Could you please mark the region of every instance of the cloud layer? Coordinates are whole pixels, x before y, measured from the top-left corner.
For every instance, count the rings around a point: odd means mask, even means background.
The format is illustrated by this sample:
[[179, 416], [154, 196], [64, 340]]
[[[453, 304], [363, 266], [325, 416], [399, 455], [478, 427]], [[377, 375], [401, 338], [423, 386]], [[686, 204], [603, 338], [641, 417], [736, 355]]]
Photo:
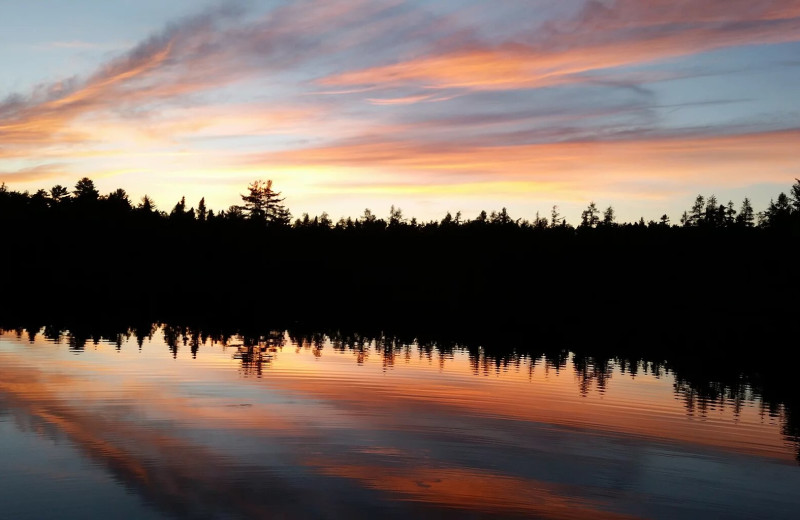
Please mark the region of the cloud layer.
[[[336, 2], [306, 1], [275, 7], [231, 2], [165, 25], [128, 51], [99, 64], [91, 75], [46, 82], [26, 92], [0, 94], [0, 181], [16, 186], [36, 188], [48, 180], [69, 183], [84, 175], [106, 178], [110, 187], [124, 180], [129, 191], [173, 198], [199, 188], [184, 183], [188, 176], [199, 176], [214, 184], [206, 199], [222, 207], [234, 202], [242, 184], [256, 176], [272, 176], [301, 210], [324, 211], [327, 193], [355, 189], [390, 194], [395, 187], [409, 214], [458, 207], [458, 197], [448, 200], [447, 194], [505, 193], [510, 183], [518, 195], [567, 203], [594, 197], [592, 193], [641, 198], [660, 197], [673, 203], [713, 184], [724, 190], [771, 183], [787, 184], [800, 174], [790, 155], [797, 141], [797, 113], [786, 85], [800, 76], [797, 63], [787, 59], [800, 47], [800, 3], [795, 0], [646, 0], [536, 2], [531, 5], [468, 3], [454, 5], [419, 2], [345, 0]], [[364, 197], [361, 206], [384, 201]], [[784, 110], [775, 110], [776, 99], [784, 101]], [[630, 190], [649, 183], [649, 190]]]

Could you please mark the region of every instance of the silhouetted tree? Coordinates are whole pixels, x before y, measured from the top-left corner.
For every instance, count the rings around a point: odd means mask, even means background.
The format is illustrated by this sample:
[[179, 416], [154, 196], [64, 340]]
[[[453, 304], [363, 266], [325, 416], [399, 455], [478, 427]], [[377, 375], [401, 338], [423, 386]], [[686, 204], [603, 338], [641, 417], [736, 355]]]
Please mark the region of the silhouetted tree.
[[226, 212], [224, 210], [220, 211], [219, 216], [226, 219], [233, 221], [238, 221], [245, 220], [246, 216], [241, 206], [231, 205]]
[[729, 201], [724, 209], [724, 222], [725, 226], [730, 228], [735, 224], [736, 220], [736, 216], [737, 212], [734, 208], [734, 204], [733, 201]]
[[244, 203], [241, 211], [249, 220], [281, 225], [289, 224], [291, 217], [290, 213], [283, 204], [284, 199], [280, 197], [281, 193], [277, 192], [272, 189], [272, 180], [258, 180], [251, 183], [248, 187], [248, 195], [240, 195]]
[[70, 196], [67, 188], [60, 185], [56, 185], [51, 188], [50, 193], [50, 197], [52, 204], [56, 205], [64, 201], [68, 200]]
[[43, 210], [47, 208], [49, 200], [48, 194], [44, 189], [40, 189], [30, 197], [30, 203], [31, 207], [37, 210]]
[[551, 214], [550, 227], [553, 228], [564, 225], [565, 221], [562, 220], [560, 215], [558, 211], [558, 206], [554, 205], [551, 210]]
[[500, 212], [492, 212], [490, 219], [490, 223], [500, 225], [507, 225], [513, 223], [513, 221], [509, 215], [506, 208], [504, 206]]
[[151, 213], [155, 211], [156, 207], [152, 200], [148, 195], [144, 195], [141, 200], [136, 209], [144, 213]]
[[701, 195], [697, 195], [695, 202], [692, 207], [690, 211], [687, 219], [684, 225], [693, 226], [697, 226], [701, 225], [703, 218], [705, 207], [705, 198]]
[[197, 219], [200, 221], [206, 221], [207, 215], [208, 217], [208, 212], [205, 204], [205, 200], [203, 196], [200, 201], [198, 205], [197, 214]]
[[383, 220], [378, 218], [369, 208], [365, 208], [363, 215], [360, 218], [358, 222], [361, 229], [368, 230], [376, 231], [384, 229], [386, 226], [386, 222]]
[[792, 186], [790, 190], [790, 201], [793, 213], [800, 213], [800, 179], [794, 179], [797, 181]]
[[534, 220], [532, 224], [533, 228], [537, 230], [545, 230], [548, 226], [548, 222], [547, 218], [540, 217], [539, 213], [537, 210]]
[[749, 198], [745, 198], [740, 209], [739, 213], [736, 218], [736, 223], [742, 226], [749, 228], [753, 227], [755, 219], [755, 214], [750, 201]]
[[393, 204], [390, 209], [389, 226], [393, 228], [399, 227], [404, 221], [401, 208], [396, 208]]
[[599, 212], [596, 206], [595, 202], [591, 201], [587, 209], [582, 212], [581, 217], [581, 222], [580, 227], [585, 228], [592, 228], [596, 227], [600, 220], [599, 217]]
[[781, 192], [776, 200], [771, 200], [767, 209], [764, 213], [762, 225], [773, 228], [784, 226], [788, 224], [791, 211], [790, 199], [786, 194]]
[[118, 213], [123, 214], [131, 209], [131, 206], [129, 198], [125, 190], [120, 188], [112, 192], [104, 198], [110, 206], [110, 207]]
[[84, 177], [76, 183], [73, 193], [75, 197], [76, 201], [83, 202], [94, 201], [99, 198], [99, 193], [94, 184], [93, 181], [86, 177]]
[[365, 208], [364, 212], [361, 218], [362, 222], [369, 223], [374, 222], [378, 219], [377, 218], [374, 214], [369, 208]]
[[712, 194], [707, 200], [703, 218], [701, 218], [700, 223], [712, 228], [717, 227], [721, 224], [718, 218], [719, 214], [718, 209], [718, 205], [716, 196]]
[[454, 225], [454, 220], [452, 214], [448, 211], [445, 216], [439, 223], [439, 227], [442, 228], [448, 228]]
[[615, 221], [616, 217], [614, 210], [612, 206], [608, 206], [603, 213], [603, 219], [601, 223], [604, 227], [611, 227], [615, 225]]
[[176, 204], [170, 213], [170, 218], [176, 220], [184, 218], [186, 215], [186, 208], [185, 197], [182, 197], [180, 201]]
[[333, 222], [330, 218], [329, 214], [326, 212], [324, 212], [320, 215], [319, 220], [319, 225], [324, 228], [329, 229], [333, 226]]

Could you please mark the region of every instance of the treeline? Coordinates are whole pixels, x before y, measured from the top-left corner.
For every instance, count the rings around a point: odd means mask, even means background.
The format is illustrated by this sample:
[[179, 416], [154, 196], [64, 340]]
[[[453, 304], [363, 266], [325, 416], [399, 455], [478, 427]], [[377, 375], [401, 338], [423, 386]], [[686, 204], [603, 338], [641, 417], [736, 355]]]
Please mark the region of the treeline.
[[679, 224], [672, 224], [668, 215], [664, 214], [657, 220], [618, 223], [614, 208], [610, 206], [601, 212], [593, 201], [580, 215], [580, 223], [574, 227], [560, 214], [557, 206], [552, 207], [549, 219], [538, 214], [533, 220], [511, 218], [505, 208], [489, 213], [482, 211], [473, 219], [465, 219], [459, 211], [454, 215], [448, 212], [441, 220], [421, 221], [405, 218], [401, 209], [392, 207], [387, 218], [381, 218], [367, 208], [360, 217], [342, 217], [336, 222], [326, 213], [314, 217], [304, 214], [293, 221], [280, 193], [272, 189], [272, 181], [255, 181], [248, 186], [248, 194], [242, 195], [243, 205], [235, 205], [217, 212], [206, 207], [204, 197], [198, 203], [197, 208], [188, 207], [184, 196], [170, 211], [159, 210], [147, 194], [137, 203], [133, 203], [124, 189], [118, 189], [106, 195], [101, 195], [91, 179], [83, 178], [77, 182], [72, 192], [59, 184], [48, 190], [40, 189], [34, 193], [13, 191], [0, 183], [0, 223], [8, 225], [46, 216], [104, 219], [137, 218], [152, 223], [156, 221], [178, 223], [225, 223], [236, 226], [248, 222], [271, 228], [381, 231], [400, 229], [423, 231], [450, 230], [461, 227], [479, 229], [487, 227], [542, 231], [549, 230], [584, 232], [590, 229], [605, 230], [624, 228], [776, 229], [797, 228], [800, 224], [800, 179], [792, 186], [788, 195], [782, 192], [761, 212], [755, 212], [748, 197], [743, 200], [737, 211], [732, 200], [722, 205], [713, 194], [707, 198], [698, 194], [692, 207], [683, 213]]
[[394, 207], [386, 220], [366, 210], [361, 217], [333, 221], [326, 215], [293, 219], [270, 182], [252, 182], [239, 205], [215, 212], [202, 201], [190, 208], [183, 198], [169, 211], [159, 210], [148, 196], [134, 205], [123, 189], [101, 196], [91, 180], [84, 178], [72, 190], [59, 186], [29, 194], [0, 188], [0, 224], [5, 248], [0, 257], [4, 291], [0, 312], [26, 308], [49, 314], [106, 311], [141, 314], [151, 319], [226, 316], [235, 319], [269, 317], [313, 323], [324, 321], [382, 327], [413, 322], [421, 330], [469, 330], [472, 335], [494, 327], [531, 327], [561, 331], [581, 327], [617, 328], [639, 322], [661, 328], [677, 326], [699, 330], [708, 335], [741, 334], [740, 327], [763, 331], [787, 324], [800, 312], [796, 298], [787, 298], [795, 285], [800, 216], [800, 180], [759, 215], [753, 213], [747, 200], [738, 211], [711, 198], [699, 197], [679, 226], [664, 218], [656, 222], [616, 223], [612, 207], [602, 212], [590, 203], [577, 227], [570, 226], [554, 207], [549, 219], [515, 220], [504, 209], [467, 220], [457, 213], [429, 223], [406, 218]]

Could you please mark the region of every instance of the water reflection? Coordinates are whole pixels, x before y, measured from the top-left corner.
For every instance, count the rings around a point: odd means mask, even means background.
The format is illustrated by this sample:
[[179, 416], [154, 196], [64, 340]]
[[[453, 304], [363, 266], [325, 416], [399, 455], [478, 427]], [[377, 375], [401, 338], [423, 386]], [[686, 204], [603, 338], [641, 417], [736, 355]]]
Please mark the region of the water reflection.
[[[119, 331], [65, 331], [56, 327], [14, 330], [0, 337], [0, 411], [10, 416], [19, 431], [61, 442], [112, 478], [99, 488], [122, 487], [141, 499], [142, 507], [166, 516], [188, 518], [388, 516], [393, 517], [460, 517], [467, 513], [497, 517], [579, 518], [761, 516], [790, 518], [799, 505], [800, 468], [791, 463], [797, 438], [790, 406], [742, 378], [738, 384], [704, 381], [669, 364], [635, 357], [597, 356], [560, 349], [539, 353], [512, 347], [501, 353], [480, 346], [393, 336], [289, 331], [230, 332], [171, 325], [146, 325]], [[4, 481], [16, 476], [0, 470]]]

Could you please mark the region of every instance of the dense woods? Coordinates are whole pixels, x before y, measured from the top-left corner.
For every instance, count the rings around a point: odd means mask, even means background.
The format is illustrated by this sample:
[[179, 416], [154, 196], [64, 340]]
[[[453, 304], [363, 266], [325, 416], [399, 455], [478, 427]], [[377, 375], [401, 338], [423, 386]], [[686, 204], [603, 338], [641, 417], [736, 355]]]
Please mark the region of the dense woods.
[[617, 223], [612, 207], [601, 211], [592, 202], [572, 227], [554, 206], [548, 218], [515, 219], [505, 210], [482, 212], [473, 219], [447, 214], [440, 221], [419, 222], [393, 207], [385, 219], [366, 209], [361, 217], [332, 220], [327, 214], [292, 219], [283, 199], [268, 180], [251, 183], [241, 205], [214, 212], [201, 200], [191, 208], [183, 198], [168, 211], [159, 209], [147, 195], [134, 204], [122, 188], [102, 196], [89, 178], [83, 178], [70, 190], [60, 185], [31, 194], [0, 188], [0, 221], [6, 246], [0, 261], [9, 297], [2, 304], [7, 311], [28, 308], [57, 312], [132, 311], [160, 318], [170, 316], [260, 318], [398, 325], [464, 330], [489, 325], [526, 326], [574, 331], [576, 323], [613, 328], [678, 322], [712, 335], [740, 335], [739, 327], [785, 320], [799, 311], [793, 294], [800, 223], [800, 180], [757, 214], [746, 198], [737, 210], [733, 203], [720, 204], [714, 196], [699, 196], [676, 225], [666, 215], [657, 221]]

